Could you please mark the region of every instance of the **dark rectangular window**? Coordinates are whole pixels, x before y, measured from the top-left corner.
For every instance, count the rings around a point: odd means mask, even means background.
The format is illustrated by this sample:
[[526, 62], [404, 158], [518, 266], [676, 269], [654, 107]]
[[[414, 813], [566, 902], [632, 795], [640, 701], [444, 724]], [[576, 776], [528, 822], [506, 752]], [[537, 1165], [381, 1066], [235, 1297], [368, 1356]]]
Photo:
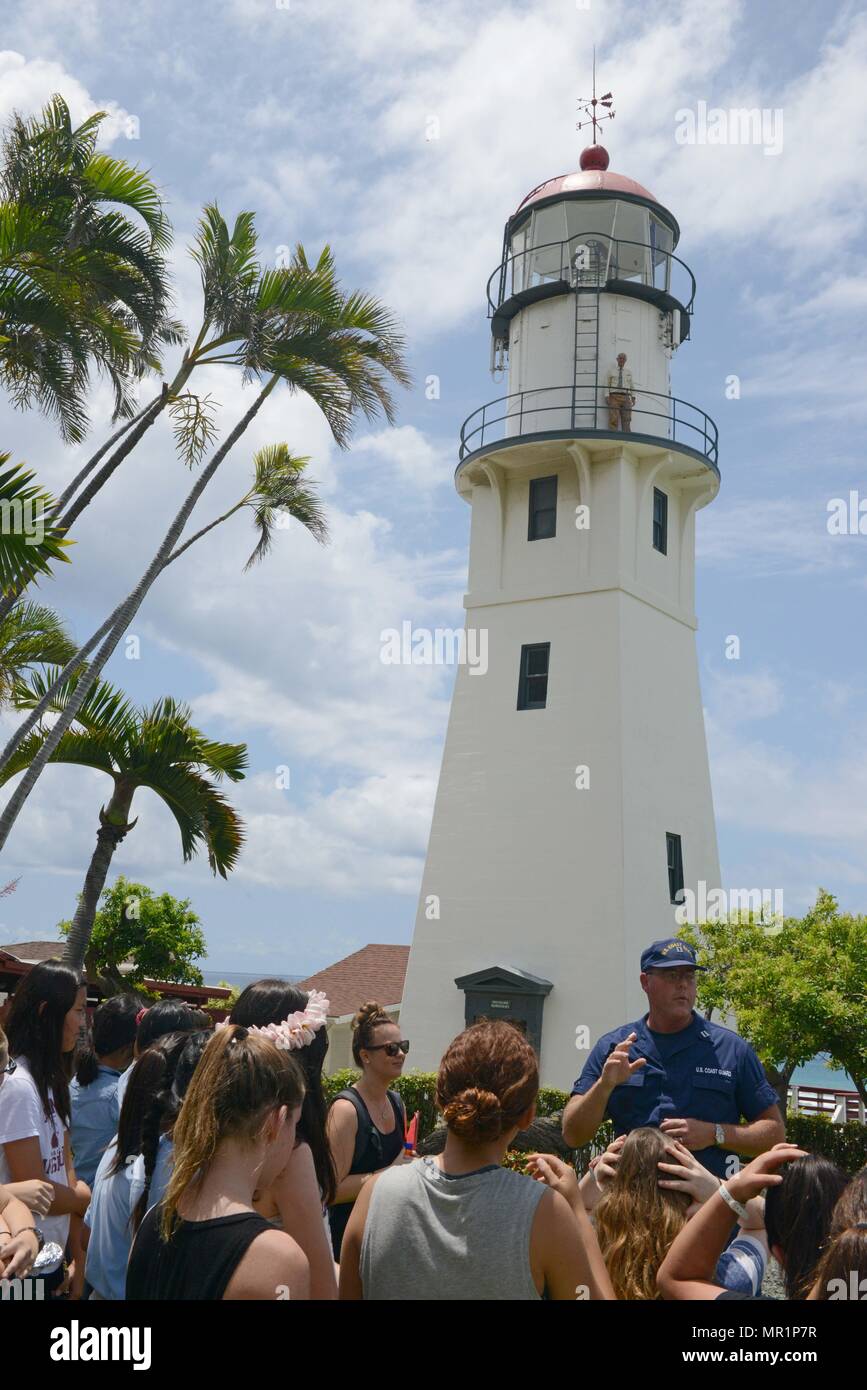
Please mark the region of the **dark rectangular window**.
[[546, 705], [550, 649], [550, 642], [521, 646], [521, 656], [518, 700], [517, 709], [543, 709]]
[[671, 903], [680, 903], [684, 884], [682, 850], [682, 842], [680, 834], [666, 833], [667, 863], [670, 897]]
[[663, 554], [667, 554], [668, 499], [666, 494], [654, 487], [653, 502], [653, 547]]
[[557, 475], [535, 479], [530, 482], [528, 540], [553, 538], [556, 533]]

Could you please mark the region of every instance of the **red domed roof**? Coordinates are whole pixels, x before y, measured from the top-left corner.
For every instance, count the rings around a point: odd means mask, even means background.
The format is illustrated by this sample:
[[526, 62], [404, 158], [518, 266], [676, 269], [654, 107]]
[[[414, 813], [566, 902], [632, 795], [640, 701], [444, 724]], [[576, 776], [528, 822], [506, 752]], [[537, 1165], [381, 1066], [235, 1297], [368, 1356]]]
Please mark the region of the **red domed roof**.
[[548, 180], [531, 191], [518, 206], [516, 214], [537, 201], [561, 194], [577, 191], [593, 191], [598, 190], [613, 194], [621, 193], [630, 194], [655, 203], [659, 202], [652, 193], [636, 181], [614, 172], [608, 170], [592, 169], [567, 173]]

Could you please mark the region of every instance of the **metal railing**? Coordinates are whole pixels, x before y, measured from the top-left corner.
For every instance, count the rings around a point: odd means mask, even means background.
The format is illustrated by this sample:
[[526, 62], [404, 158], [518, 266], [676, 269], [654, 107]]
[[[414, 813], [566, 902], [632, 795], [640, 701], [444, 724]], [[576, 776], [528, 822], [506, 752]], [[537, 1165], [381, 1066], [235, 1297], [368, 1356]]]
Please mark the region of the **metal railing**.
[[[616, 238], [604, 233], [594, 232], [580, 234], [559, 242], [548, 243], [511, 254], [494, 271], [486, 284], [490, 318], [513, 295], [548, 283], [565, 282], [576, 288], [600, 288], [613, 281], [637, 283], [668, 294], [691, 315], [696, 291], [695, 277], [687, 265], [676, 255], [652, 244]], [[492, 297], [492, 283], [499, 277], [496, 301]]]
[[[609, 387], [572, 385], [528, 390], [499, 397], [474, 411], [462, 424], [460, 439], [460, 461], [480, 449], [529, 435], [583, 433], [595, 431], [639, 434], [670, 443], [682, 444], [701, 454], [716, 468], [718, 457], [718, 430], [713, 420], [696, 406], [668, 395], [636, 389], [622, 395], [616, 405], [609, 406]], [[635, 396], [635, 404], [629, 405], [629, 396]]]

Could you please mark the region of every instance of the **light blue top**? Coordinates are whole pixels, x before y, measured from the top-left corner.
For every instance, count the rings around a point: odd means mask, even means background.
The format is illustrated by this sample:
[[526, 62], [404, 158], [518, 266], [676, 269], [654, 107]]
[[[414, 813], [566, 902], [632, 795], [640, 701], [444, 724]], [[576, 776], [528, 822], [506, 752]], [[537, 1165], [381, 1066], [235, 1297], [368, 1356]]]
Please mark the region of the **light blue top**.
[[[99, 1164], [94, 1183], [91, 1202], [84, 1220], [91, 1231], [86, 1258], [86, 1278], [103, 1300], [123, 1300], [125, 1296], [126, 1271], [132, 1240], [132, 1216], [144, 1188], [144, 1160], [141, 1156], [131, 1159], [121, 1171], [115, 1174], [109, 1173], [116, 1152], [113, 1140]], [[160, 1139], [148, 1201], [149, 1208], [161, 1199], [167, 1187], [171, 1169], [172, 1143], [166, 1135]]]
[[97, 1076], [90, 1085], [82, 1086], [74, 1079], [70, 1084], [71, 1118], [70, 1136], [73, 1153], [76, 1176], [92, 1187], [97, 1169], [106, 1148], [117, 1132], [119, 1114], [118, 1087], [119, 1071], [99, 1063]]
[[135, 1064], [135, 1059], [130, 1065], [120, 1076], [117, 1082], [117, 1092], [118, 1112], [123, 1103], [124, 1095], [130, 1079], [131, 1073]]

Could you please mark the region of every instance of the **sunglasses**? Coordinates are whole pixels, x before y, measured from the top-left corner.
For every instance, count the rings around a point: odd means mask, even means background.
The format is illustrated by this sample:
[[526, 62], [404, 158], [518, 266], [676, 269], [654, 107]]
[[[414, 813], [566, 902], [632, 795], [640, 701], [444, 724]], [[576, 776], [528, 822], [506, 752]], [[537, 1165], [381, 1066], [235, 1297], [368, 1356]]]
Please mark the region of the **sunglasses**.
[[396, 1058], [401, 1051], [404, 1055], [408, 1054], [410, 1044], [408, 1040], [402, 1040], [399, 1042], [390, 1042], [386, 1044], [375, 1045], [365, 1048], [366, 1051], [384, 1050], [389, 1057]]

